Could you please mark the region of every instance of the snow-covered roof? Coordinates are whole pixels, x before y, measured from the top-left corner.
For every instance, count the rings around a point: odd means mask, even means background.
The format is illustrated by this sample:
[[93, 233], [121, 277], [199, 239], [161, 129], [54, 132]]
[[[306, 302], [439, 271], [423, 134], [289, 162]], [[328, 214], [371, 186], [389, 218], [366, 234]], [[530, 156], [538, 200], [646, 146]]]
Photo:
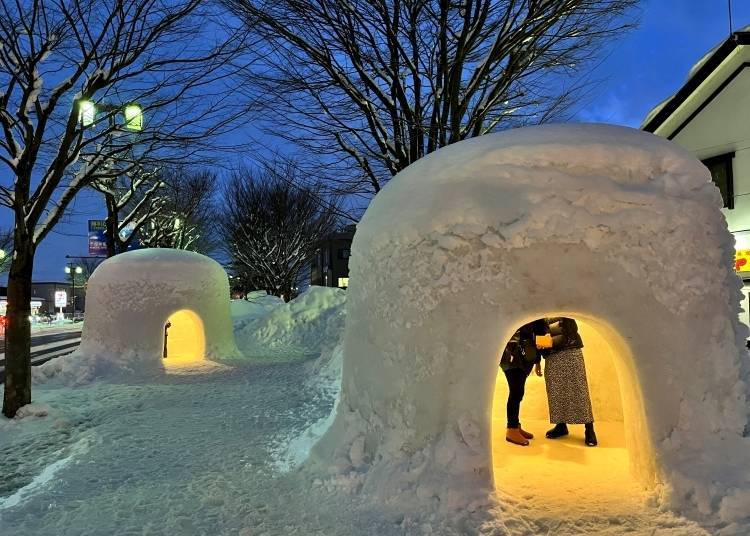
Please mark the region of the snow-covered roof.
[[750, 24], [734, 32], [730, 37], [713, 47], [696, 62], [689, 71], [686, 81], [679, 90], [662, 101], [649, 111], [641, 125], [642, 129], [652, 133], [662, 125], [684, 102], [694, 92], [719, 68], [733, 51], [738, 47], [750, 44]]
[[116, 274], [117, 278], [128, 280], [137, 279], [146, 275], [150, 278], [158, 277], [162, 275], [177, 277], [189, 276], [197, 270], [225, 272], [220, 264], [211, 258], [194, 252], [165, 248], [150, 248], [126, 252], [110, 258], [96, 269], [91, 279], [104, 277], [105, 274]]
[[[372, 241], [371, 246], [377, 248], [385, 239], [405, 243], [434, 232], [443, 232], [449, 227], [475, 228], [480, 235], [487, 227], [502, 229], [506, 238], [511, 228], [518, 228], [529, 215], [543, 209], [551, 217], [550, 207], [553, 202], [576, 203], [577, 192], [586, 189], [586, 210], [593, 215], [599, 212], [616, 212], [609, 198], [615, 190], [628, 190], [635, 203], [639, 195], [691, 196], [710, 183], [709, 173], [692, 154], [661, 138], [634, 129], [605, 125], [577, 124], [573, 125], [550, 125], [487, 135], [444, 148], [412, 164], [378, 194], [359, 225], [355, 241]], [[577, 170], [576, 179], [557, 173], [560, 168]]]

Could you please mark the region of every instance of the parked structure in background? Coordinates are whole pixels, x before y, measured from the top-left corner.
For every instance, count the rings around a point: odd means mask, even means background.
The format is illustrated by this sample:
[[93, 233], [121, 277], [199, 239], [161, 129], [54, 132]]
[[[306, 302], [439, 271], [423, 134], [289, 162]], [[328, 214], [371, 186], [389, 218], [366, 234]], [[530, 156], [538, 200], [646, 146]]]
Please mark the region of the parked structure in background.
[[348, 265], [352, 242], [357, 225], [352, 224], [345, 227], [340, 231], [330, 235], [326, 240], [322, 241], [311, 263], [310, 284], [313, 285], [344, 288], [348, 288], [349, 278], [349, 269]]
[[650, 111], [641, 128], [671, 140], [690, 151], [706, 165], [722, 195], [728, 228], [735, 236], [735, 268], [745, 281], [742, 321], [750, 326], [750, 84], [750, 26], [734, 33], [722, 43], [710, 51], [692, 68], [684, 85], [675, 94]]

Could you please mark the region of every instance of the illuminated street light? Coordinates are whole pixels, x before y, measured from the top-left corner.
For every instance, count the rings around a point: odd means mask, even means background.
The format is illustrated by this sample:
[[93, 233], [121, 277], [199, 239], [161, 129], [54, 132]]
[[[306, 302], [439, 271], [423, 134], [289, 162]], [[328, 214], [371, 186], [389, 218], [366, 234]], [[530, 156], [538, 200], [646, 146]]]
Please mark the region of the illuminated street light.
[[143, 127], [143, 110], [141, 106], [135, 103], [128, 103], [123, 106], [113, 105], [105, 103], [97, 103], [88, 99], [81, 99], [77, 101], [79, 122], [85, 127], [89, 127], [95, 123], [97, 114], [99, 110], [107, 112], [118, 112], [123, 114], [126, 129], [132, 131], [141, 131]]
[[125, 126], [128, 130], [135, 131], [141, 131], [143, 127], [143, 109], [137, 104], [131, 103], [126, 105], [123, 110], [123, 114], [125, 119]]
[[81, 274], [83, 271], [82, 267], [76, 265], [75, 268], [72, 268], [72, 263], [65, 266], [65, 274], [71, 274], [72, 282], [72, 296], [71, 300], [72, 304], [72, 311], [71, 318], [75, 320], [75, 298], [76, 300], [75, 291], [76, 287], [75, 276], [77, 274]]
[[90, 126], [95, 122], [96, 110], [96, 105], [93, 101], [84, 99], [78, 101], [79, 120], [84, 127]]

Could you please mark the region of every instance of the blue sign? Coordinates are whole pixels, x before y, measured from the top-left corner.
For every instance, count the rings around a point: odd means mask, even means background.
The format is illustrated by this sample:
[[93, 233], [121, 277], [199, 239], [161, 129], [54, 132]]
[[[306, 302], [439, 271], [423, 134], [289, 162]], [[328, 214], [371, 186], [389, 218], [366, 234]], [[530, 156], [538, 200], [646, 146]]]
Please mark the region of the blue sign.
[[106, 227], [106, 220], [88, 220], [88, 248], [89, 256], [100, 257], [107, 257]]

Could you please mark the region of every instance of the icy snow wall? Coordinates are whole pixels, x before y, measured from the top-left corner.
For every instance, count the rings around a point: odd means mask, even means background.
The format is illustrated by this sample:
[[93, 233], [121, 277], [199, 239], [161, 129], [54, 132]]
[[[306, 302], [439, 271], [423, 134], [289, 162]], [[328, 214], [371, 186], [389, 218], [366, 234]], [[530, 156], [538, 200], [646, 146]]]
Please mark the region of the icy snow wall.
[[161, 369], [164, 338], [164, 327], [168, 318], [178, 311], [190, 311], [197, 329], [203, 329], [204, 357], [209, 358], [231, 357], [237, 354], [230, 313], [228, 276], [216, 261], [194, 252], [155, 248], [131, 251], [110, 258], [97, 267], [87, 283], [86, 314], [80, 346], [76, 354], [108, 362], [117, 368]]
[[[738, 322], [740, 283], [733, 271], [733, 241], [720, 211], [721, 197], [706, 168], [689, 153], [658, 137], [632, 129], [601, 125], [562, 125], [525, 128], [465, 141], [439, 150], [401, 171], [374, 199], [356, 230], [350, 266], [341, 399], [334, 423], [313, 450], [309, 466], [340, 474], [328, 479], [329, 485], [339, 482], [405, 508], [415, 500], [445, 508], [464, 508], [492, 493], [491, 406], [500, 353], [515, 329], [534, 318], [562, 315], [577, 317], [596, 327], [614, 349], [622, 400], [631, 466], [644, 483], [655, 487], [666, 506], [692, 508], [709, 516], [729, 494], [730, 505], [747, 500], [748, 471], [736, 471], [737, 455], [750, 444], [742, 435], [748, 419], [747, 395], [748, 359], [744, 350], [745, 330]], [[518, 493], [518, 482], [494, 482], [497, 488]]]

